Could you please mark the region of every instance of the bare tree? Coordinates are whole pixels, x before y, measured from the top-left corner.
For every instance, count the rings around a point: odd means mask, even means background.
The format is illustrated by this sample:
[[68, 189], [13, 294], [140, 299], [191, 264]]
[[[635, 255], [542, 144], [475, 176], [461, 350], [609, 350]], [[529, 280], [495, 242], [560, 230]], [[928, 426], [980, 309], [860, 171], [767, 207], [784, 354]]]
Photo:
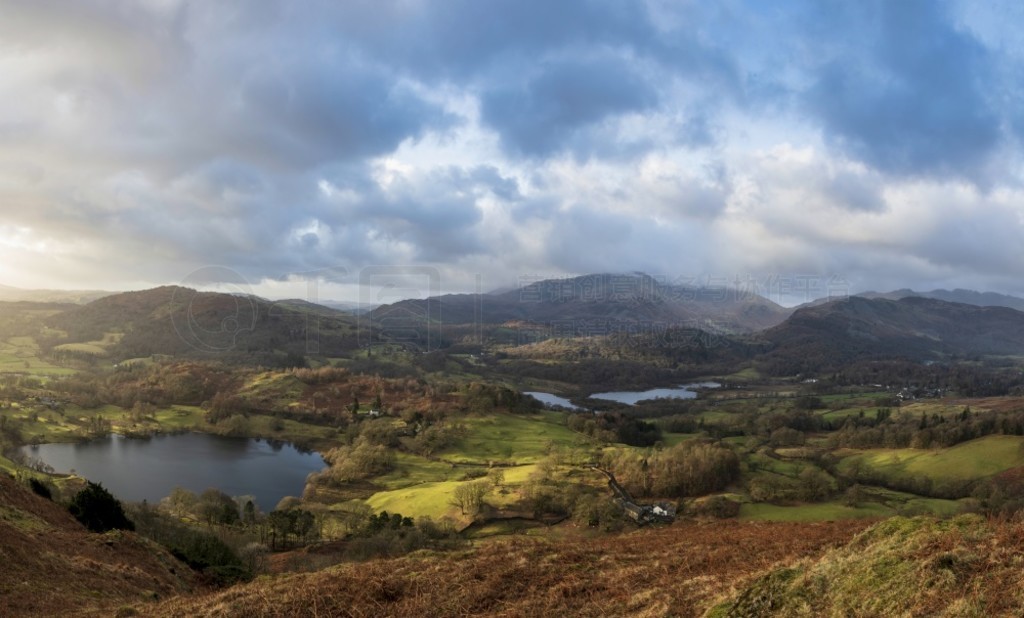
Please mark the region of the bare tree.
[[454, 490], [452, 498], [450, 502], [453, 506], [459, 507], [462, 514], [466, 514], [475, 515], [484, 504], [484, 498], [490, 489], [491, 483], [486, 480], [480, 480], [461, 484]]

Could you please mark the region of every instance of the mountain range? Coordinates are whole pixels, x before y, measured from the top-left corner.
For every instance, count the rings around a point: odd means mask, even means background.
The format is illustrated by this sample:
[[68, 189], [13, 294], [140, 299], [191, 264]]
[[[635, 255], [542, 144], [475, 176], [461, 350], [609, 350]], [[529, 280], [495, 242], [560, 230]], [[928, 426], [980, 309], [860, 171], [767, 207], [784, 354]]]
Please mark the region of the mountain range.
[[790, 310], [761, 296], [729, 287], [695, 286], [672, 284], [642, 273], [624, 274], [603, 273], [570, 278], [539, 281], [516, 289], [496, 291], [488, 294], [451, 294], [425, 299], [410, 299], [377, 308], [370, 313], [374, 320], [405, 320], [411, 323], [471, 324], [500, 324], [516, 322], [547, 326], [567, 334], [598, 334], [627, 331], [632, 328], [685, 327], [720, 333], [749, 333], [779, 324], [789, 315]]
[[[362, 316], [297, 299], [277, 301], [167, 286], [142, 291], [111, 294], [81, 305], [51, 304], [40, 314], [41, 344], [47, 349], [72, 355], [92, 353], [96, 348], [113, 360], [163, 355], [199, 357], [274, 365], [308, 356], [344, 356], [371, 341], [410, 341], [394, 334], [436, 327], [454, 332], [466, 325], [479, 325], [484, 341], [501, 341], [499, 333], [528, 328], [543, 333], [538, 338], [615, 335], [613, 345], [621, 345], [623, 334], [693, 331], [712, 334], [711, 342], [741, 341], [747, 350], [759, 350], [760, 360], [776, 374], [824, 371], [852, 360], [900, 358], [918, 362], [987, 356], [1012, 356], [1024, 353], [1024, 298], [959, 290], [922, 293], [900, 290], [884, 294], [869, 293], [787, 309], [762, 297], [727, 288], [694, 287], [668, 284], [643, 274], [600, 274], [568, 279], [541, 281], [518, 289], [482, 294], [451, 294], [425, 299], [406, 300], [379, 307]], [[24, 310], [24, 303], [3, 303], [9, 311]], [[450, 345], [456, 338], [448, 337], [440, 346]]]
[[[949, 302], [980, 306], [999, 306], [1024, 311], [1024, 298], [992, 292], [981, 292], [959, 288], [954, 290], [940, 289], [924, 292], [920, 292], [905, 288], [887, 292], [877, 292], [871, 291], [859, 293], [853, 296], [862, 298], [875, 299], [898, 300], [911, 297], [927, 298]], [[847, 297], [827, 297], [817, 299], [800, 305], [794, 309], [816, 306]]]

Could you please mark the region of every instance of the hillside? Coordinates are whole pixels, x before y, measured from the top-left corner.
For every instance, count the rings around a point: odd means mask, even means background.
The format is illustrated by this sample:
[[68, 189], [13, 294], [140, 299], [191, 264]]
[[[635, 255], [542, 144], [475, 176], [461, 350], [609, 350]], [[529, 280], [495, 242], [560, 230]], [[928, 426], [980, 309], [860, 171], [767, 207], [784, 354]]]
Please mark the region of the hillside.
[[1024, 313], [1004, 307], [983, 307], [910, 296], [899, 300], [867, 299], [856, 296], [798, 310], [783, 323], [759, 334], [775, 347], [761, 359], [777, 373], [794, 373], [827, 371], [856, 360], [895, 358], [922, 361], [990, 355], [1015, 355], [1024, 353]]
[[0, 616], [67, 615], [72, 612], [93, 612], [110, 615], [119, 607], [144, 600], [151, 601], [191, 591], [195, 584], [192, 571], [154, 543], [128, 532], [90, 533], [58, 505], [34, 494], [5, 474], [0, 474]]
[[961, 516], [950, 520], [892, 518], [879, 524], [860, 535], [847, 545], [830, 551], [820, 558], [808, 559], [775, 568], [741, 589], [709, 613], [713, 617], [740, 616], [1020, 616], [1024, 610], [1024, 576], [1018, 566], [1024, 557], [1021, 549], [1024, 527], [1019, 523], [988, 522], [977, 516]]
[[288, 355], [298, 356], [338, 354], [358, 346], [355, 318], [342, 312], [300, 301], [272, 302], [257, 298], [197, 291], [184, 287], [166, 286], [143, 291], [122, 293], [102, 298], [85, 305], [71, 308], [47, 319], [46, 324], [50, 329], [63, 332], [66, 337], [53, 337], [47, 342], [59, 352], [108, 355], [114, 360], [163, 355], [209, 358], [228, 360], [243, 359], [273, 365]]
[[525, 537], [488, 543], [475, 550], [449, 555], [422, 553], [402, 558], [336, 566], [319, 572], [262, 579], [211, 595], [175, 598], [157, 606], [140, 608], [146, 615], [227, 617], [274, 616], [627, 616], [698, 616], [732, 586], [780, 561], [794, 562], [849, 540], [866, 525], [857, 521], [803, 524], [720, 522], [704, 524], [684, 523], [665, 528], [641, 530], [631, 534], [576, 540], [545, 540]]
[[685, 327], [725, 333], [742, 333], [760, 330], [780, 323], [789, 313], [788, 309], [757, 295], [726, 287], [701, 287], [670, 284], [644, 274], [593, 274], [569, 279], [545, 280], [516, 289], [486, 294], [452, 294], [426, 299], [412, 299], [376, 308], [371, 315], [376, 322], [390, 321], [422, 326], [429, 322], [448, 324], [485, 324], [526, 323], [550, 331], [558, 336], [595, 335]]

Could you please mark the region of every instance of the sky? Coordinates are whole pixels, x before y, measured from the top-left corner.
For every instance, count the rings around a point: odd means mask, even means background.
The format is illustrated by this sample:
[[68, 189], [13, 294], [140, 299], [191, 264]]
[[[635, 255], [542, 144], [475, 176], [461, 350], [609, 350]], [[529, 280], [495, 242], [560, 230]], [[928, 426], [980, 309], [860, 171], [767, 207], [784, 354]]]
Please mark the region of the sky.
[[171, 283], [216, 289], [243, 289], [264, 295], [354, 299], [373, 278], [391, 271], [427, 274], [410, 295], [497, 288], [577, 273], [638, 271], [683, 282], [753, 282], [758, 285], [841, 287], [848, 291], [961, 287], [1024, 295], [1024, 100], [1024, 5], [1015, 2], [851, 1], [329, 0], [0, 0], [0, 283], [30, 288], [135, 289]]

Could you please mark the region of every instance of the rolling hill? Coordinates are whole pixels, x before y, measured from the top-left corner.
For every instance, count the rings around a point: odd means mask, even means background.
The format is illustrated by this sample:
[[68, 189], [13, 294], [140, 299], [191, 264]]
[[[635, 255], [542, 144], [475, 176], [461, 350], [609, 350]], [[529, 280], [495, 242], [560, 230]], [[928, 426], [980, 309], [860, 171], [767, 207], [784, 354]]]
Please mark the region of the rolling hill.
[[356, 319], [348, 314], [302, 301], [271, 302], [259, 298], [198, 291], [183, 287], [166, 286], [143, 291], [123, 293], [105, 297], [82, 306], [73, 307], [50, 317], [45, 322], [47, 328], [67, 336], [50, 338], [48, 344], [73, 352], [89, 345], [101, 348], [114, 360], [162, 355], [254, 361], [272, 366], [289, 355], [295, 356], [339, 354], [358, 346]]
[[824, 371], [855, 360], [899, 358], [920, 362], [992, 355], [1024, 355], [1024, 313], [1005, 307], [985, 307], [912, 296], [896, 300], [866, 298], [854, 296], [811, 307], [800, 308], [784, 322], [759, 334], [773, 346], [762, 360], [788, 365], [790, 373]]
[[700, 287], [669, 284], [644, 274], [594, 274], [568, 279], [545, 280], [516, 289], [499, 291], [489, 294], [452, 294], [424, 299], [412, 299], [376, 308], [370, 315], [376, 323], [390, 322], [422, 327], [430, 323], [498, 325], [508, 323], [522, 323], [549, 330], [557, 336], [598, 335], [672, 327], [695, 328], [718, 333], [748, 333], [779, 324], [791, 311], [758, 295], [727, 287]]

